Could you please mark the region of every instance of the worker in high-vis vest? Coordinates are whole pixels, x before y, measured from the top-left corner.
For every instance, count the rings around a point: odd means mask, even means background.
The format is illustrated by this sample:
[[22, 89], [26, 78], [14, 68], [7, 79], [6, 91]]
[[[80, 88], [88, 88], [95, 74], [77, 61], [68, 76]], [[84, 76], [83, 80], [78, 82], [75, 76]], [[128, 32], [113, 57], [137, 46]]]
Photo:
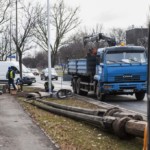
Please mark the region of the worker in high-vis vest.
[[14, 83], [15, 74], [14, 70], [10, 67], [9, 66], [8, 71], [6, 76], [8, 80], [8, 89], [10, 94], [10, 91], [11, 83], [15, 91], [16, 89], [16, 87]]

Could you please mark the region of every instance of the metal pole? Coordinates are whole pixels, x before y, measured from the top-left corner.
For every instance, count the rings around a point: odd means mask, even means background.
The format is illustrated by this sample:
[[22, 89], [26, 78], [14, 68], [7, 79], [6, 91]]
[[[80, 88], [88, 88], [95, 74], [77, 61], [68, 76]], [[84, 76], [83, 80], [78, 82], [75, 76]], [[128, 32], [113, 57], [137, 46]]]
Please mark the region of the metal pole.
[[11, 54], [12, 56], [11, 51], [11, 14], [10, 17], [10, 62], [11, 60]]
[[52, 85], [51, 80], [51, 54], [50, 41], [50, 7], [49, 0], [47, 0], [47, 21], [48, 35], [48, 67], [49, 79], [48, 77], [49, 81], [48, 79], [49, 83], [48, 86], [49, 84], [49, 94], [51, 94], [51, 83]]
[[149, 21], [149, 26], [148, 41], [148, 73], [147, 74], [148, 78], [147, 76], [148, 82], [147, 90], [148, 88], [147, 96], [148, 94], [147, 101], [147, 113], [148, 127], [148, 131], [147, 129], [148, 133], [147, 131], [148, 139], [147, 137], [148, 141], [147, 139], [148, 146], [147, 144], [147, 150], [150, 150], [150, 23]]
[[16, 61], [18, 61], [18, 5], [17, 7], [18, 3], [17, 5], [17, 0], [16, 1]]

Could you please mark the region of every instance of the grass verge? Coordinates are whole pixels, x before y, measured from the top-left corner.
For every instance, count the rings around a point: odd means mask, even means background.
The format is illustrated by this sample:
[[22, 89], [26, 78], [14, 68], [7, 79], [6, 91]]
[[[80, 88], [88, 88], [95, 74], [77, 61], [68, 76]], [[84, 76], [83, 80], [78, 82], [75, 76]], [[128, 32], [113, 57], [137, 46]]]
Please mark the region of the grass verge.
[[[18, 100], [25, 110], [30, 113], [30, 115], [37, 123], [41, 128], [43, 128], [46, 133], [59, 145], [62, 150], [141, 150], [143, 145], [143, 140], [139, 138], [136, 138], [128, 140], [122, 140], [115, 136], [115, 135], [101, 131], [100, 129], [87, 124], [83, 122], [76, 121], [65, 117], [56, 115], [37, 108], [38, 107], [36, 107], [24, 102], [24, 98], [19, 95]], [[93, 109], [98, 108], [98, 106], [81, 101], [78, 100], [73, 98], [69, 98], [71, 99], [56, 100], [52, 99], [46, 99], [46, 100], [61, 104], [68, 105]], [[27, 91], [25, 87], [25, 93], [32, 90], [32, 92], [37, 90], [35, 89], [31, 89]]]

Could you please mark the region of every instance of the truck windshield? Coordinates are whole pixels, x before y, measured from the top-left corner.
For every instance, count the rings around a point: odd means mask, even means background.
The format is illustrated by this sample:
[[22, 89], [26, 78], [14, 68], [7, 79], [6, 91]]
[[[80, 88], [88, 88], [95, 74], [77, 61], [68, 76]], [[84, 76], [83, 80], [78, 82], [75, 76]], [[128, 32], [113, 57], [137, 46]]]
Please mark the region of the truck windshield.
[[111, 51], [107, 53], [105, 59], [106, 57], [106, 62], [107, 64], [118, 63], [146, 63], [146, 55], [144, 51], [120, 51], [122, 52], [115, 51], [117, 52], [113, 51]]

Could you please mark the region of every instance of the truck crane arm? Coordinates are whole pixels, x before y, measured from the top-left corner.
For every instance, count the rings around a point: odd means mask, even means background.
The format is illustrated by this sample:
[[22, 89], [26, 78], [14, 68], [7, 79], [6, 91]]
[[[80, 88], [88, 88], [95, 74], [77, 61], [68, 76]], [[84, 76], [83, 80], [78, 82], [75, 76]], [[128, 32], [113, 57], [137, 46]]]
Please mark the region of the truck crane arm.
[[87, 36], [83, 38], [83, 42], [85, 47], [87, 43], [92, 42], [99, 42], [101, 40], [105, 40], [108, 44], [110, 46], [115, 46], [116, 45], [116, 41], [115, 38], [111, 38], [106, 36], [102, 33], [98, 33], [98, 34]]

